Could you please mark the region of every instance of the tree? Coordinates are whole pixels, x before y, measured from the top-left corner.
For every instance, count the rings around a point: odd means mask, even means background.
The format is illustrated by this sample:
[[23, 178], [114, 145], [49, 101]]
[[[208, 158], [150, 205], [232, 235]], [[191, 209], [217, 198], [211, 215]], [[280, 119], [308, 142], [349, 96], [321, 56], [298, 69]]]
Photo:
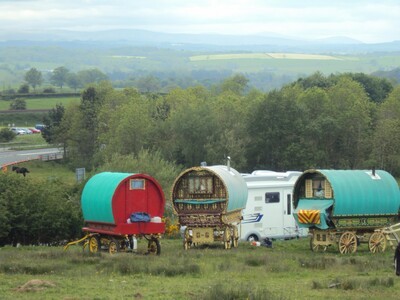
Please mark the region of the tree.
[[43, 82], [43, 80], [42, 73], [35, 68], [31, 68], [25, 75], [25, 81], [32, 86], [35, 91], [36, 87], [36, 86], [40, 86]]
[[328, 154], [331, 161], [331, 165], [326, 167], [337, 168], [360, 168], [369, 155], [372, 145], [368, 141], [372, 134], [372, 113], [375, 108], [375, 104], [370, 101], [362, 85], [355, 81], [347, 77], [341, 77], [336, 84], [327, 90], [327, 94], [329, 98], [329, 103], [330, 117], [335, 120], [334, 125], [329, 131], [336, 143], [330, 148], [331, 150]]
[[16, 99], [14, 99], [10, 104], [10, 109], [13, 110], [25, 110], [26, 108], [26, 101], [24, 99], [18, 98]]
[[68, 73], [66, 81], [68, 86], [75, 90], [76, 91], [78, 87], [81, 87], [82, 85], [81, 80], [80, 82], [79, 76], [75, 73]]
[[0, 131], [0, 142], [9, 142], [16, 138], [16, 134], [8, 128], [2, 128]]
[[399, 177], [400, 173], [400, 97], [400, 88], [398, 85], [390, 94], [386, 101], [382, 105], [379, 109], [379, 116], [377, 126], [374, 135], [374, 140], [373, 159], [377, 168], [384, 169]]
[[140, 77], [136, 82], [137, 87], [140, 91], [148, 93], [152, 92], [156, 92], [160, 90], [160, 84], [159, 80], [155, 77], [151, 75], [143, 77]]
[[29, 92], [29, 85], [25, 83], [21, 85], [18, 90], [18, 93], [23, 94], [28, 94]]
[[54, 69], [51, 75], [50, 80], [51, 83], [59, 87], [60, 87], [61, 90], [63, 86], [67, 81], [69, 73], [69, 70], [66, 68], [62, 66]]
[[61, 104], [56, 104], [56, 107], [52, 109], [48, 112], [48, 115], [43, 118], [43, 123], [45, 126], [42, 130], [41, 134], [46, 141], [46, 142], [51, 144], [52, 143], [60, 142], [64, 139], [62, 139], [62, 134], [61, 134], [63, 131], [60, 126], [65, 112], [65, 110], [64, 106], [60, 103]]
[[220, 87], [222, 92], [230, 91], [238, 95], [242, 95], [245, 91], [247, 87], [249, 81], [245, 76], [240, 74], [237, 74], [233, 76], [226, 79], [221, 83]]
[[246, 151], [249, 167], [252, 170], [261, 168], [262, 169], [281, 171], [289, 169], [302, 169], [302, 164], [305, 150], [302, 143], [303, 130], [306, 121], [303, 111], [296, 102], [297, 89], [287, 87], [279, 91], [273, 91], [267, 94], [261, 102], [254, 105], [248, 119], [247, 126], [247, 133], [250, 139]]
[[106, 81], [108, 78], [106, 75], [99, 70], [95, 68], [93, 69], [79, 71], [77, 75], [81, 84], [84, 85], [95, 83], [98, 83], [102, 81]]

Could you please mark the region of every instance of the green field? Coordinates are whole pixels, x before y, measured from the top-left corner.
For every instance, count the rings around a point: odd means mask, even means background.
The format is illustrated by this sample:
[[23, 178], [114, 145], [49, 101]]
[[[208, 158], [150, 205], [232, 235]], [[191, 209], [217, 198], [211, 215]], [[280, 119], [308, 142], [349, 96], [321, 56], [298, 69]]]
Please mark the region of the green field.
[[[61, 104], [65, 106], [66, 106], [71, 103], [78, 103], [80, 99], [79, 97], [65, 97], [63, 98], [56, 97], [52, 98], [47, 98], [29, 99], [25, 99], [26, 103], [26, 109], [30, 110], [31, 109], [49, 109], [54, 108], [57, 104]], [[9, 110], [10, 105], [11, 101], [7, 100], [0, 100], [0, 110]]]
[[[346, 256], [338, 254], [336, 249], [331, 249], [326, 253], [312, 253], [308, 247], [308, 239], [274, 242], [273, 248], [256, 247], [244, 242], [234, 249], [226, 250], [219, 244], [191, 249], [187, 251], [183, 250], [182, 240], [170, 240], [162, 239], [161, 243], [162, 247], [160, 256], [123, 253], [111, 255], [106, 252], [94, 255], [84, 252], [80, 246], [71, 246], [65, 253], [61, 247], [0, 247], [0, 292], [2, 299], [240, 299], [398, 299], [399, 278], [394, 275], [393, 260], [393, 251], [377, 254], [369, 253], [366, 246], [362, 245], [357, 254]], [[139, 245], [146, 245], [145, 241], [140, 240]]]

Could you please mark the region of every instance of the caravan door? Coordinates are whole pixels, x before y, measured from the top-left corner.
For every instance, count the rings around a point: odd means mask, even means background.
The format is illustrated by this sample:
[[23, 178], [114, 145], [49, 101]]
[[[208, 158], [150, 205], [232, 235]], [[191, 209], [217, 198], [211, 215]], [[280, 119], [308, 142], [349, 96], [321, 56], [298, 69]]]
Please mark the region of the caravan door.
[[283, 190], [279, 189], [274, 189], [266, 191], [264, 197], [265, 201], [264, 206], [264, 211], [265, 219], [263, 225], [263, 235], [267, 237], [274, 238], [281, 238], [283, 234], [284, 218], [283, 212], [284, 198]]
[[285, 190], [283, 194], [283, 227], [282, 225], [283, 230], [283, 234], [285, 238], [292, 238], [296, 236], [296, 224], [292, 214], [293, 209], [292, 204], [292, 195], [291, 191], [287, 190]]

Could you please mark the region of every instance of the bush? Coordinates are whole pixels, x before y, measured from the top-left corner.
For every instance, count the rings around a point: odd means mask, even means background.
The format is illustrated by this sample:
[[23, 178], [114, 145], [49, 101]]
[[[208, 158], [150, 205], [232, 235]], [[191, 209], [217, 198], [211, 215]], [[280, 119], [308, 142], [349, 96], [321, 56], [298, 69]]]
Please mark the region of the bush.
[[25, 83], [26, 84], [23, 84], [19, 87], [18, 92], [18, 93], [23, 94], [28, 94], [29, 92], [29, 85]]
[[7, 128], [2, 128], [0, 131], [0, 142], [9, 142], [13, 140], [16, 136], [16, 134], [12, 131]]
[[55, 89], [53, 88], [44, 88], [43, 91], [43, 93], [56, 93]]
[[25, 110], [26, 108], [26, 101], [23, 99], [18, 98], [14, 100], [10, 103], [10, 110]]

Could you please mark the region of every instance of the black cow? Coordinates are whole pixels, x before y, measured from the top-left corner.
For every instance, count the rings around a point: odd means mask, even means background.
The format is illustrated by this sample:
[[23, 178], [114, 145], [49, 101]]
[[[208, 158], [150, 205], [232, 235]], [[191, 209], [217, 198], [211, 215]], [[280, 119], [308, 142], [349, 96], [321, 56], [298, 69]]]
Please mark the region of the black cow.
[[23, 174], [24, 178], [26, 175], [26, 173], [30, 173], [28, 169], [24, 167], [13, 166], [12, 169], [12, 171], [14, 171], [19, 174]]

